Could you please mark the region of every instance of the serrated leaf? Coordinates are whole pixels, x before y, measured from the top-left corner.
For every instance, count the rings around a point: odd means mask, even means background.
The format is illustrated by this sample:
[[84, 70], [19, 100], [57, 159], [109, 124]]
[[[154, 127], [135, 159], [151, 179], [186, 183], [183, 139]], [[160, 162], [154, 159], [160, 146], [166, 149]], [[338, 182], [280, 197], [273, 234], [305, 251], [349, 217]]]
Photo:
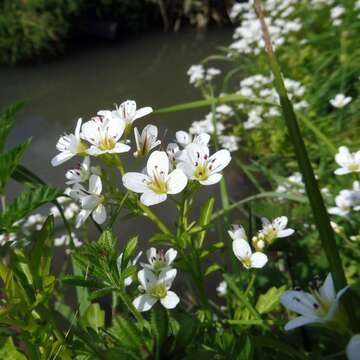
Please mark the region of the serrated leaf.
[[6, 184], [9, 179], [19, 164], [25, 151], [30, 143], [30, 139], [29, 141], [19, 145], [10, 151], [0, 155], [0, 193], [3, 193]]
[[19, 101], [9, 106], [0, 112], [0, 152], [2, 152], [4, 148], [6, 140], [10, 132], [14, 125], [15, 121], [15, 117], [18, 111], [23, 107], [24, 103], [24, 102]]
[[113, 336], [118, 339], [121, 345], [127, 348], [132, 349], [141, 349], [143, 344], [142, 345], [142, 341], [143, 335], [134, 322], [119, 314], [114, 320], [113, 325], [110, 331]]
[[138, 241], [138, 236], [131, 238], [126, 245], [125, 250], [124, 248], [121, 264], [121, 272], [123, 272], [126, 268], [130, 260], [134, 255], [135, 251], [137, 247]]
[[23, 218], [29, 214], [34, 210], [39, 207], [47, 203], [53, 202], [58, 197], [63, 194], [63, 190], [44, 185], [35, 188], [33, 187], [28, 187], [9, 205], [7, 209], [0, 217], [0, 228], [7, 229], [11, 230], [13, 223]]
[[270, 288], [265, 294], [260, 295], [256, 304], [256, 308], [259, 313], [262, 314], [268, 313], [272, 311], [278, 306], [280, 297], [282, 295], [286, 288], [287, 287], [283, 286], [279, 288], [274, 287]]

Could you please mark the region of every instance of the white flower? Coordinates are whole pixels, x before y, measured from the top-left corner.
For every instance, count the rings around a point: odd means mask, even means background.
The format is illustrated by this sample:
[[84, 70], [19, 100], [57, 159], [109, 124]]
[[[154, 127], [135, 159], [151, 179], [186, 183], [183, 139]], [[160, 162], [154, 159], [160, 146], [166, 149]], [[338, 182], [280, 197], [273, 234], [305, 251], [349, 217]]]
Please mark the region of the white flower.
[[158, 128], [155, 126], [150, 124], [146, 126], [143, 128], [141, 135], [136, 127], [134, 129], [134, 134], [136, 143], [136, 147], [137, 149], [135, 153], [134, 151], [134, 156], [137, 157], [143, 157], [147, 156], [150, 152], [150, 151], [156, 147], [161, 144], [161, 140], [157, 140], [158, 132]]
[[335, 198], [336, 207], [329, 208], [329, 213], [334, 215], [345, 216], [350, 212], [352, 208], [356, 211], [360, 211], [360, 195], [359, 182], [355, 181], [353, 184], [353, 190], [341, 190], [339, 194]]
[[345, 146], [341, 146], [338, 152], [335, 157], [336, 162], [340, 165], [340, 166], [341, 167], [334, 171], [336, 175], [342, 175], [354, 172], [360, 172], [360, 150], [354, 153], [350, 153], [349, 149]]
[[237, 136], [233, 135], [220, 135], [218, 138], [218, 140], [222, 147], [230, 151], [230, 152], [234, 152], [238, 150], [239, 148], [238, 144], [240, 140], [241, 139]]
[[73, 185], [79, 183], [85, 182], [89, 179], [91, 174], [90, 163], [90, 157], [86, 156], [83, 161], [82, 164], [80, 164], [78, 168], [68, 170], [65, 175], [66, 179], [69, 179], [66, 182], [67, 185]]
[[337, 94], [334, 98], [329, 101], [332, 106], [336, 108], [343, 108], [351, 102], [352, 98], [351, 96], [347, 97], [343, 94]]
[[[127, 264], [127, 267], [134, 266], [136, 265], [138, 261], [142, 254], [142, 251], [140, 251], [134, 259]], [[116, 264], [117, 262], [117, 268], [120, 275], [121, 273], [121, 267], [123, 255], [121, 252], [117, 259]], [[129, 276], [125, 278], [124, 283], [125, 287], [129, 286], [132, 284], [133, 280], [132, 276]]]
[[205, 79], [206, 81], [210, 81], [216, 76], [221, 74], [221, 70], [220, 70], [216, 68], [208, 68], [206, 71]]
[[219, 297], [223, 297], [226, 296], [227, 292], [227, 283], [225, 281], [221, 281], [216, 289], [217, 292]]
[[145, 268], [147, 268], [151, 270], [156, 273], [164, 270], [168, 270], [171, 269], [171, 265], [175, 259], [177, 255], [177, 251], [176, 250], [171, 248], [166, 251], [166, 253], [164, 253], [161, 249], [160, 251], [156, 249], [152, 246], [146, 253], [149, 264], [141, 263], [141, 265]]
[[10, 243], [16, 240], [16, 234], [14, 233], [3, 233], [5, 234], [0, 234], [0, 246], [4, 246], [6, 243]]
[[151, 113], [154, 110], [150, 107], [145, 107], [138, 109], [137, 110], [137, 105], [135, 101], [131, 100], [126, 100], [125, 102], [121, 103], [119, 107], [118, 106], [116, 110], [112, 111], [112, 117], [113, 117], [118, 121], [123, 122], [125, 123], [125, 127], [127, 127], [131, 126], [134, 121]]
[[222, 104], [224, 105], [217, 106], [216, 109], [216, 113], [223, 116], [232, 116], [234, 115], [234, 111], [232, 107], [226, 104]]
[[317, 290], [310, 293], [302, 291], [287, 291], [281, 296], [280, 301], [283, 306], [290, 310], [300, 314], [300, 316], [288, 322], [285, 327], [286, 331], [309, 324], [318, 323], [326, 323], [330, 321], [335, 317], [338, 307], [339, 299], [347, 289], [347, 287], [341, 290], [336, 294], [332, 277], [333, 276], [329, 273], [323, 285]]
[[[125, 125], [124, 121], [120, 121], [114, 117], [110, 116], [110, 112], [107, 112], [107, 115], [100, 115], [83, 124], [81, 133], [81, 137], [89, 142], [91, 145], [87, 152], [90, 155], [96, 156], [107, 153], [113, 154], [114, 153], [122, 153], [130, 150], [130, 146], [120, 142], [119, 141], [125, 130]], [[105, 114], [105, 111], [100, 113]]]
[[65, 162], [73, 157], [77, 155], [83, 155], [86, 153], [87, 147], [81, 140], [80, 135], [81, 126], [82, 122], [82, 118], [78, 119], [78, 120], [74, 134], [66, 134], [59, 139], [57, 143], [56, 148], [61, 152], [54, 157], [51, 161], [52, 166], [57, 166]]
[[127, 173], [123, 176], [122, 180], [125, 187], [130, 190], [137, 193], [142, 193], [140, 200], [144, 205], [151, 206], [162, 202], [167, 199], [167, 194], [176, 194], [181, 192], [187, 185], [187, 178], [183, 172], [179, 169], [176, 169], [169, 173], [169, 159], [166, 152], [158, 151], [154, 151], [150, 156], [147, 163], [147, 174], [132, 172]]
[[167, 309], [172, 309], [176, 307], [180, 300], [178, 296], [174, 292], [169, 290], [175, 278], [177, 273], [177, 269], [166, 270], [168, 271], [162, 271], [158, 278], [153, 274], [151, 270], [145, 268], [138, 273], [138, 279], [145, 293], [141, 295], [134, 299], [133, 304], [137, 310], [141, 312], [150, 310], [154, 304], [158, 301]]
[[75, 188], [70, 192], [70, 196], [75, 199], [80, 201], [81, 206], [82, 210], [78, 214], [76, 222], [76, 228], [79, 228], [91, 214], [93, 219], [96, 223], [101, 224], [105, 222], [106, 218], [106, 210], [103, 204], [104, 199], [101, 194], [102, 190], [102, 182], [100, 177], [96, 175], [91, 175], [89, 182], [89, 190], [85, 190], [80, 184], [77, 188]]
[[229, 151], [224, 149], [218, 151], [209, 157], [209, 147], [196, 144], [189, 144], [184, 151], [184, 155], [178, 165], [178, 168], [182, 169], [186, 175], [191, 180], [197, 180], [203, 185], [211, 185], [219, 182], [222, 177], [221, 171], [231, 162], [231, 156]]
[[[63, 246], [68, 246], [70, 243], [70, 238], [68, 234], [65, 234], [61, 236], [54, 239], [54, 246], [58, 247]], [[78, 247], [82, 246], [82, 242], [78, 239], [74, 233], [71, 233], [72, 239], [73, 239], [73, 243], [75, 247]]]
[[271, 222], [267, 219], [266, 218], [262, 218], [262, 230], [260, 230], [260, 233], [264, 235], [265, 240], [269, 243], [273, 242], [276, 238], [280, 238], [287, 237], [293, 234], [294, 230], [290, 228], [286, 228], [288, 222], [288, 218], [286, 216], [282, 216], [275, 219]]
[[205, 146], [209, 143], [210, 139], [210, 135], [206, 133], [202, 133], [198, 135], [193, 137], [192, 135], [185, 131], [177, 131], [175, 135], [176, 136], [176, 140], [178, 144], [185, 148], [187, 146], [192, 143]]
[[355, 334], [357, 335], [353, 335], [348, 344], [346, 348], [346, 353], [348, 360], [357, 360], [359, 359], [360, 349], [360, 334]]
[[264, 267], [268, 260], [267, 256], [261, 252], [257, 252], [253, 253], [249, 244], [246, 240], [242, 238], [238, 238], [233, 241], [232, 246], [233, 251], [235, 255], [243, 265], [246, 269], [255, 268], [260, 268]]
[[170, 143], [167, 145], [166, 152], [167, 154], [169, 159], [170, 169], [172, 170], [176, 168], [176, 161], [181, 152], [181, 151], [178, 144], [174, 143]]
[[203, 66], [201, 65], [193, 65], [188, 69], [187, 74], [190, 78], [189, 80], [190, 84], [195, 84], [199, 81], [203, 80], [205, 76], [205, 70]]

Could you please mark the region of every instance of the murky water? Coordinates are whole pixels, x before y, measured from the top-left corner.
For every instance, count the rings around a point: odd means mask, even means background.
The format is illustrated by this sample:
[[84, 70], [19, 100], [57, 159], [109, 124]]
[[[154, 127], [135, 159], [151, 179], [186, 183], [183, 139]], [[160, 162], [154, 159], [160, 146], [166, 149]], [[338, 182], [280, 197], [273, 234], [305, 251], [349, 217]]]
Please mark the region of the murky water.
[[[56, 153], [55, 145], [59, 135], [67, 131], [73, 131], [77, 118], [82, 117], [86, 120], [100, 109], [111, 109], [114, 103], [119, 103], [127, 99], [135, 99], [140, 106], [150, 106], [158, 108], [201, 98], [199, 92], [188, 84], [186, 72], [190, 65], [199, 62], [205, 57], [213, 53], [216, 47], [228, 43], [231, 37], [231, 29], [218, 29], [206, 33], [184, 32], [177, 34], [166, 34], [160, 33], [150, 34], [124, 42], [99, 46], [91, 49], [79, 50], [45, 64], [14, 68], [0, 68], [1, 88], [0, 107], [18, 99], [28, 99], [28, 104], [18, 117], [17, 125], [10, 138], [10, 144], [15, 145], [31, 136], [33, 140], [29, 150], [26, 155], [24, 163], [47, 182], [56, 186], [64, 187], [64, 173], [72, 165], [68, 163], [56, 168], [51, 167], [50, 160]], [[200, 119], [209, 109], [163, 115], [151, 118], [151, 122], [157, 124], [161, 130], [168, 129], [167, 141], [172, 140], [175, 130], [186, 129], [191, 122]], [[153, 226], [142, 218], [125, 223], [120, 236], [125, 239], [138, 233], [141, 225], [141, 232], [147, 236], [153, 232]], [[154, 208], [165, 216], [169, 225], [175, 222], [176, 211], [173, 204], [161, 204]], [[201, 193], [203, 199], [216, 192], [217, 186]], [[131, 168], [140, 170], [143, 163], [130, 163]], [[142, 119], [137, 123], [140, 128], [146, 122]]]

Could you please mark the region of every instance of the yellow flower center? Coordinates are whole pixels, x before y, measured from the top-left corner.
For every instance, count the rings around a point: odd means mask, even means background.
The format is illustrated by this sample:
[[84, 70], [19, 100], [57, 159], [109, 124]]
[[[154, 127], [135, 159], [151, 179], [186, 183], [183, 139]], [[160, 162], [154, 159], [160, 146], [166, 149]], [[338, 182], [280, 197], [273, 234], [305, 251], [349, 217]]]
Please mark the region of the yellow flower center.
[[242, 258], [241, 263], [242, 261], [243, 266], [246, 268], [251, 268], [252, 264], [251, 259], [250, 257], [245, 257], [247, 258]]
[[156, 285], [151, 289], [150, 294], [150, 295], [156, 298], [161, 299], [165, 298], [167, 294], [167, 288], [163, 285]]
[[194, 176], [197, 180], [202, 181], [207, 180], [209, 175], [207, 166], [201, 164], [197, 166], [194, 173]]
[[115, 147], [116, 143], [112, 138], [105, 137], [105, 138], [100, 141], [98, 146], [100, 150], [106, 151], [107, 150], [111, 150]]
[[356, 163], [351, 163], [348, 167], [349, 171], [353, 172], [358, 171], [359, 171], [359, 165]]
[[157, 194], [166, 194], [168, 191], [168, 187], [167, 183], [164, 178], [163, 174], [159, 174], [155, 173], [153, 177], [151, 183], [148, 185], [150, 189], [156, 193]]
[[83, 156], [87, 155], [88, 146], [83, 142], [81, 142], [83, 141], [79, 142], [77, 149], [77, 153], [81, 156]]

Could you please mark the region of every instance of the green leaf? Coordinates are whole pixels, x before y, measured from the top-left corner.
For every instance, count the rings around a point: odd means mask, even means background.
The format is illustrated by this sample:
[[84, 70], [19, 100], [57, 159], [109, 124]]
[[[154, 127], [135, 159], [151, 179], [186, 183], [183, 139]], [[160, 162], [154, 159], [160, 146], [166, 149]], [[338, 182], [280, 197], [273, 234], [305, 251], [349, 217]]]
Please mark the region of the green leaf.
[[174, 355], [180, 352], [191, 344], [196, 338], [196, 334], [199, 328], [199, 322], [197, 318], [184, 312], [178, 320], [179, 324], [179, 330], [176, 336], [175, 340]]
[[129, 240], [123, 252], [123, 254], [121, 264], [121, 272], [123, 272], [126, 268], [129, 263], [130, 259], [134, 256], [135, 251], [137, 247], [138, 241], [138, 237], [136, 236]]
[[215, 263], [211, 265], [205, 270], [204, 276], [206, 276], [216, 271], [218, 271], [222, 269], [218, 264]]
[[275, 310], [279, 303], [280, 296], [282, 295], [286, 288], [287, 287], [283, 286], [279, 288], [274, 287], [270, 288], [265, 294], [260, 295], [256, 304], [256, 308], [259, 313], [262, 314], [268, 313], [274, 310]]
[[[211, 221], [211, 217], [214, 205], [214, 198], [209, 198], [206, 202], [201, 209], [200, 214], [200, 216], [197, 225], [201, 227], [206, 227], [209, 223]], [[201, 233], [197, 234], [196, 238], [195, 239], [195, 245], [197, 248], [201, 248], [206, 235], [207, 230], [203, 230]]]
[[162, 347], [168, 335], [168, 330], [169, 326], [167, 313], [164, 307], [158, 304], [157, 304], [153, 308], [151, 312], [151, 319], [150, 323], [152, 332], [155, 337], [156, 345], [156, 358], [161, 360], [161, 353]]
[[0, 152], [2, 152], [4, 148], [6, 140], [10, 132], [14, 125], [15, 121], [15, 117], [19, 110], [23, 107], [24, 103], [24, 102], [19, 101], [9, 106], [2, 111], [1, 110], [0, 117]]
[[11, 230], [13, 223], [23, 218], [29, 214], [34, 210], [39, 207], [47, 203], [53, 202], [58, 197], [63, 194], [63, 190], [44, 185], [35, 188], [33, 187], [28, 187], [9, 205], [7, 209], [0, 217], [0, 228], [8, 229]]
[[74, 275], [76, 276], [65, 276], [61, 279], [62, 283], [74, 286], [77, 286], [91, 288], [99, 288], [99, 289], [103, 288], [103, 284], [100, 282], [96, 280], [92, 280], [86, 279], [82, 276]]
[[142, 339], [143, 335], [139, 329], [134, 321], [127, 318], [119, 314], [113, 321], [113, 325], [110, 331], [113, 336], [116, 337], [123, 346], [132, 349], [138, 349], [142, 348], [143, 343]]
[[115, 291], [116, 289], [112, 287], [106, 287], [99, 289], [92, 292], [89, 296], [89, 300], [94, 300], [99, 298], [102, 297], [106, 296], [112, 293], [112, 291]]
[[0, 193], [2, 193], [8, 180], [11, 176], [20, 162], [24, 153], [28, 146], [31, 140], [19, 145], [10, 151], [6, 153], [0, 155]]
[[84, 314], [81, 318], [80, 323], [85, 327], [89, 327], [95, 330], [97, 332], [99, 328], [103, 328], [105, 324], [105, 312], [101, 309], [99, 304], [97, 303], [92, 303], [87, 309]]
[[0, 341], [0, 359], [22, 360], [26, 360], [26, 358], [22, 353], [17, 350], [15, 346], [11, 337], [8, 337], [5, 341], [1, 340]]

